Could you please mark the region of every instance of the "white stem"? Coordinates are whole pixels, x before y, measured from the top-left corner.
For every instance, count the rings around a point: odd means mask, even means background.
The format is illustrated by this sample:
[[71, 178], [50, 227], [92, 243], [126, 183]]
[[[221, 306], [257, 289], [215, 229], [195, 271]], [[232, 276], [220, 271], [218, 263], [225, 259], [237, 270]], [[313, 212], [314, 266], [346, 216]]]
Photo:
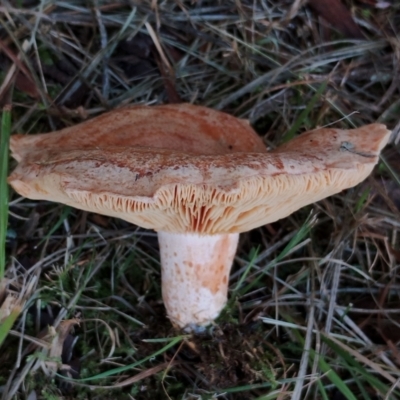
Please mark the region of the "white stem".
[[173, 324], [189, 330], [194, 330], [198, 327], [207, 325], [215, 319], [226, 304], [230, 271], [237, 248], [239, 234], [200, 235], [194, 234], [176, 234], [164, 232], [158, 232], [162, 271], [162, 290], [163, 298], [168, 315]]

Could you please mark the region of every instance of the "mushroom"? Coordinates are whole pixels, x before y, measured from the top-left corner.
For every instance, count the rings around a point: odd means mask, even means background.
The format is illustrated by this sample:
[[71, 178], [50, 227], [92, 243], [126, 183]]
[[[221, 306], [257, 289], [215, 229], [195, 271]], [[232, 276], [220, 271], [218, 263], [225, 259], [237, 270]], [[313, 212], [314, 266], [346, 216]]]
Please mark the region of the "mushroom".
[[157, 230], [159, 240], [162, 274], [162, 293], [167, 313], [173, 324], [188, 330], [196, 330], [214, 320], [226, 304], [229, 276], [240, 233], [285, 217], [302, 207], [356, 185], [368, 176], [377, 162], [380, 151], [386, 144], [390, 133], [383, 124], [374, 124], [351, 130], [331, 129], [319, 129], [304, 133], [273, 151], [267, 152], [258, 137], [246, 122], [220, 112], [198, 106], [181, 104], [155, 107], [137, 106], [113, 111], [76, 126], [52, 133], [29, 136], [16, 135], [11, 138], [12, 155], [19, 163], [8, 181], [18, 193], [31, 199], [42, 199], [56, 201], [81, 209], [120, 218], [146, 228]]

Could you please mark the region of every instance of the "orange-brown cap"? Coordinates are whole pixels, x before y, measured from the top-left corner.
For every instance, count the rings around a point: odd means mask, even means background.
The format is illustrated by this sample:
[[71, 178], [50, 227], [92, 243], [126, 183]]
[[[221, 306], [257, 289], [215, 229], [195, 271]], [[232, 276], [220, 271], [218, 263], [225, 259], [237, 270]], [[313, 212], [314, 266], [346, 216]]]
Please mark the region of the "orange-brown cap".
[[[219, 150], [206, 151], [202, 154], [195, 149], [182, 151], [179, 145], [165, 146], [165, 139], [160, 146], [142, 147], [129, 143], [128, 132], [141, 129], [141, 125], [124, 123], [124, 128], [109, 136], [103, 126], [112, 127], [113, 113], [57, 133], [28, 137], [17, 136], [12, 142], [13, 155], [20, 163], [8, 180], [17, 192], [28, 198], [52, 200], [86, 210], [121, 218], [143, 227], [166, 232], [212, 234], [242, 232], [287, 216], [299, 208], [358, 184], [368, 176], [377, 162], [380, 151], [388, 140], [389, 132], [384, 125], [374, 124], [351, 130], [319, 129], [305, 133], [270, 153], [264, 153], [254, 133], [248, 135], [254, 139], [254, 150], [232, 153], [229, 145], [237, 151], [229, 116], [223, 124], [219, 116], [224, 114], [199, 108], [209, 126], [216, 124], [224, 133]], [[129, 119], [150, 124], [167, 110], [173, 110], [174, 118], [166, 118], [169, 132], [175, 132], [175, 137], [192, 131], [191, 120], [196, 120], [196, 126], [200, 126], [195, 106], [181, 105], [152, 108], [134, 107], [129, 109]], [[174, 119], [182, 115], [190, 115], [182, 126], [179, 117], [174, 131]], [[250, 129], [242, 122], [235, 120], [244, 129]], [[116, 136], [125, 138], [120, 146]], [[141, 117], [136, 119], [135, 109]], [[158, 122], [158, 129], [162, 129], [162, 124]], [[102, 134], [96, 132], [96, 125]]]
[[253, 130], [246, 120], [242, 120], [225, 113], [210, 109], [205, 107], [188, 104], [172, 104], [174, 105], [147, 106], [136, 105], [114, 110], [82, 123], [50, 134], [22, 135], [13, 135], [10, 146], [14, 158], [19, 161], [37, 151], [77, 149], [82, 150], [115, 146], [123, 148], [130, 147], [143, 147], [160, 148], [190, 153], [203, 154], [222, 154], [238, 152], [262, 152], [266, 150], [263, 143]]

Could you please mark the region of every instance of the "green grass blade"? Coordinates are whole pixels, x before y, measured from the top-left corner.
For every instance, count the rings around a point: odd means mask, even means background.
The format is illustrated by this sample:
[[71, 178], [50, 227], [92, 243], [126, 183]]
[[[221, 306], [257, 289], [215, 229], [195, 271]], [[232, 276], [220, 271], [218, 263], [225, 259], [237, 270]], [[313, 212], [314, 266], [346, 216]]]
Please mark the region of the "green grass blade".
[[255, 248], [257, 249], [252, 249], [252, 250], [249, 256], [250, 259], [248, 265], [246, 269], [240, 278], [238, 282], [232, 292], [232, 297], [236, 297], [236, 296], [240, 289], [247, 276], [250, 272], [255, 263], [255, 261], [258, 255], [259, 251], [259, 247]]
[[[322, 357], [320, 354], [318, 357], [318, 364], [322, 372], [324, 372], [326, 377], [331, 381], [340, 392], [344, 395], [347, 400], [357, 400], [357, 399], [350, 389], [346, 384], [332, 368]], [[311, 352], [313, 358], [317, 355], [313, 352]]]
[[308, 235], [315, 224], [316, 222], [316, 217], [314, 213], [312, 212], [307, 218], [306, 220], [294, 237], [292, 238], [275, 260], [275, 262], [279, 262], [285, 258], [295, 246], [301, 242]]
[[220, 393], [235, 393], [242, 392], [259, 389], [270, 388], [272, 387], [272, 385], [269, 381], [265, 383], [257, 384], [251, 384], [242, 386], [234, 387], [222, 390], [221, 391]]
[[376, 377], [370, 373], [356, 360], [343, 349], [328, 338], [324, 335], [322, 335], [321, 338], [324, 343], [325, 343], [351, 367], [355, 371], [364, 378], [366, 382], [367, 382], [376, 389], [383, 395], [384, 395], [389, 391], [389, 387], [381, 381], [383, 380]]
[[321, 397], [322, 400], [329, 400], [329, 398], [325, 388], [321, 380], [318, 380], [317, 382], [317, 386], [320, 393]]
[[371, 190], [371, 188], [367, 188], [367, 189], [363, 191], [360, 197], [355, 206], [355, 213], [357, 213], [362, 210], [370, 194]]
[[19, 307], [15, 307], [11, 312], [4, 320], [4, 321], [0, 323], [0, 348], [12, 327], [14, 323], [20, 314], [21, 310], [21, 308]]
[[[317, 353], [315, 350], [311, 349], [310, 352], [310, 361], [314, 362], [315, 358], [318, 357], [318, 365], [320, 369], [325, 375], [335, 386], [343, 395], [347, 400], [358, 400], [347, 385], [339, 376], [333, 369], [331, 365], [324, 359], [322, 355]], [[297, 329], [293, 329], [292, 331], [303, 349], [305, 341], [301, 333]], [[290, 316], [286, 315], [284, 317], [293, 323], [294, 322]]]
[[397, 173], [396, 171], [386, 159], [386, 158], [383, 154], [379, 156], [382, 163], [382, 165], [390, 174], [393, 179], [393, 181], [397, 183], [398, 186], [400, 186], [400, 177]]
[[[136, 367], [153, 358], [154, 358], [163, 353], [180, 342], [188, 336], [182, 335], [176, 337], [170, 338], [170, 343], [154, 353], [134, 363], [121, 367], [115, 368], [93, 376], [87, 378], [76, 380], [71, 379], [67, 379], [68, 380], [79, 382], [85, 382], [93, 380], [97, 380], [109, 377], [110, 376], [121, 373]], [[64, 379], [66, 378], [64, 376], [58, 375]]]
[[53, 233], [62, 225], [64, 221], [69, 215], [71, 211], [71, 207], [68, 206], [64, 206], [60, 216], [56, 223], [54, 224], [47, 234], [39, 243], [39, 245], [43, 244], [44, 242], [48, 240]]
[[[298, 231], [289, 242], [278, 256], [274, 259], [264, 268], [262, 272], [265, 272], [273, 267], [277, 263], [283, 260], [297, 244], [299, 244], [309, 233], [315, 224], [316, 220], [315, 214], [311, 213]], [[235, 292], [243, 295], [253, 288], [264, 276], [262, 273], [245, 287], [242, 289]]]
[[313, 96], [305, 109], [301, 112], [299, 116], [287, 133], [283, 137], [281, 141], [286, 142], [292, 139], [296, 133], [304, 123], [305, 120], [312, 110], [320, 97], [325, 90], [327, 86], [327, 81], [322, 83]]
[[8, 164], [9, 140], [11, 128], [11, 106], [7, 105], [3, 109], [1, 124], [0, 143], [0, 280], [4, 278], [5, 270], [5, 250], [7, 229], [8, 217], [8, 186], [7, 182], [8, 168]]

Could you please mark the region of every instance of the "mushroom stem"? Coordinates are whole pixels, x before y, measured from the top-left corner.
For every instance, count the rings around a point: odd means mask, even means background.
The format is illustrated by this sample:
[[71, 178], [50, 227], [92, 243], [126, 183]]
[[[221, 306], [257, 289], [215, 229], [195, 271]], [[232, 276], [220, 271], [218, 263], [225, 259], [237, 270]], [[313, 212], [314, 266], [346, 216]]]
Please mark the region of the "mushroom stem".
[[238, 233], [209, 235], [187, 234], [180, 234], [165, 232], [158, 232], [162, 272], [162, 290], [163, 298], [168, 315], [173, 324], [187, 330], [195, 330], [212, 322], [219, 314], [226, 304], [229, 279], [229, 275], [237, 247], [239, 235]]

